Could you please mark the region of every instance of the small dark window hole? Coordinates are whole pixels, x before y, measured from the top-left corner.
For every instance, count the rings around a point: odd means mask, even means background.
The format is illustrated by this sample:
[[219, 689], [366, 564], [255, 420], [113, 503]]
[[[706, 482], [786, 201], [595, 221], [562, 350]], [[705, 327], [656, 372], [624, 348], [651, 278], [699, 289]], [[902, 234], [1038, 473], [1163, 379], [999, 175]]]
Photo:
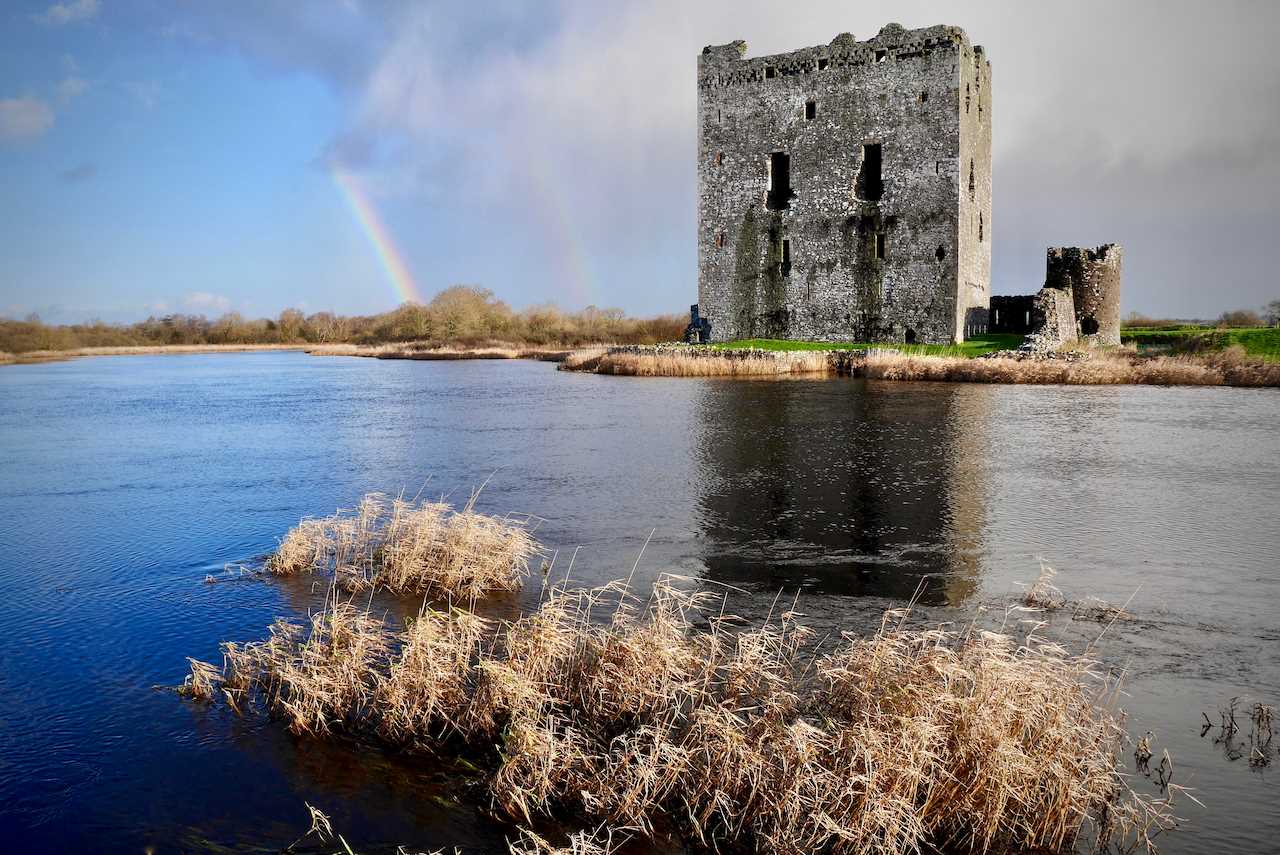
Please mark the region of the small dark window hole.
[[855, 191], [858, 198], [867, 201], [877, 201], [881, 199], [883, 194], [882, 171], [882, 144], [876, 143], [863, 145], [862, 160], [859, 170]]
[[906, 328], [904, 339], [906, 344], [915, 344], [917, 341], [917, 335], [914, 329]]
[[783, 210], [789, 208], [790, 199], [795, 195], [790, 185], [789, 166], [789, 155], [784, 152], [774, 152], [769, 157], [769, 169], [766, 205], [769, 210]]
[[887, 57], [887, 50], [880, 49], [875, 51], [875, 62], [879, 63], [885, 61]]
[[818, 60], [818, 70], [826, 70], [829, 66], [829, 59], [822, 58]]
[[887, 255], [887, 236], [882, 233], [875, 234], [875, 256], [877, 260], [884, 260]]
[[919, 95], [919, 103], [923, 104], [928, 102], [928, 91], [921, 91]]
[[1081, 332], [1086, 335], [1091, 335], [1096, 334], [1099, 330], [1099, 325], [1096, 319], [1090, 316], [1085, 316], [1080, 323]]
[[776, 67], [772, 66], [765, 66], [765, 79], [773, 79], [777, 76], [777, 71]]
[[940, 262], [944, 260], [946, 256], [946, 250], [943, 245], [939, 245], [935, 251], [935, 255], [936, 259]]
[[806, 120], [812, 120], [816, 118], [817, 106], [816, 101], [811, 101], [805, 102], [805, 116]]
[[789, 239], [782, 240], [782, 256], [780, 268], [782, 276], [789, 276], [792, 268], [791, 253], [791, 243]]

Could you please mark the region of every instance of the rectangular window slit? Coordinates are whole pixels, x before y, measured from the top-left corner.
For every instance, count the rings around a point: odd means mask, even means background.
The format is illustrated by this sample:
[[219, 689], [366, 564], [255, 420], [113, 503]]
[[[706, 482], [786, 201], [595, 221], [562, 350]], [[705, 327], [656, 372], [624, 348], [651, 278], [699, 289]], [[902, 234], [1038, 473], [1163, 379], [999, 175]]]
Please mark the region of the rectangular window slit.
[[783, 239], [782, 244], [781, 275], [785, 277], [789, 276], [792, 268], [791, 255], [791, 243], [789, 239]]
[[864, 144], [862, 148], [862, 161], [859, 169], [855, 191], [857, 198], [866, 201], [877, 201], [881, 199], [883, 191], [882, 176], [882, 146], [879, 142], [872, 144]]
[[877, 260], [884, 260], [887, 256], [887, 236], [883, 233], [877, 233], [875, 236], [875, 255]]
[[825, 58], [818, 59], [818, 71], [825, 70], [829, 67], [829, 60]]
[[789, 201], [795, 195], [790, 185], [789, 164], [789, 155], [784, 152], [776, 152], [769, 155], [769, 165], [766, 206], [771, 210], [784, 210], [790, 208]]
[[774, 79], [777, 74], [777, 69], [773, 66], [765, 66], [765, 79]]
[[875, 62], [879, 63], [885, 61], [887, 57], [887, 50], [881, 49], [875, 51]]
[[810, 100], [805, 103], [805, 116], [806, 120], [812, 120], [816, 118], [817, 106], [816, 101]]

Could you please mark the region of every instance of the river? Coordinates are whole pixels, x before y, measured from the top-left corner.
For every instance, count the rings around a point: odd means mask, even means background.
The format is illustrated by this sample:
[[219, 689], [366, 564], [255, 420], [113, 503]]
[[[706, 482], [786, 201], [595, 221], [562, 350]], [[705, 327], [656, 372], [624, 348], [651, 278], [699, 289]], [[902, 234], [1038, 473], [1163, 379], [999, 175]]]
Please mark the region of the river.
[[[1280, 839], [1280, 768], [1253, 769], [1200, 727], [1233, 697], [1280, 705], [1280, 391], [1220, 388], [1054, 387], [807, 380], [636, 379], [558, 372], [551, 364], [519, 361], [423, 362], [253, 353], [99, 358], [0, 369], [0, 836], [12, 851], [282, 849], [308, 827], [304, 801], [323, 809], [359, 852], [460, 846], [465, 853], [505, 852], [503, 827], [444, 771], [346, 743], [294, 739], [277, 723], [193, 704], [153, 687], [181, 682], [188, 656], [217, 661], [219, 641], [260, 639], [276, 616], [302, 616], [318, 599], [303, 581], [203, 582], [227, 564], [259, 560], [300, 516], [332, 513], [371, 489], [465, 499], [483, 482], [478, 509], [539, 516], [538, 536], [583, 585], [624, 577], [639, 557], [637, 585], [670, 571], [731, 593], [735, 612], [762, 616], [782, 589], [818, 628], [860, 632], [919, 589], [921, 621], [965, 621], [980, 607], [1000, 608], [1049, 563], [1068, 597], [1124, 603], [1137, 618], [1110, 626], [1098, 647], [1102, 660], [1128, 672], [1123, 706], [1135, 736], [1150, 730], [1175, 761], [1175, 783], [1191, 787], [1204, 806], [1180, 800], [1185, 827], [1161, 841], [1170, 853], [1270, 851]], [[1080, 650], [1099, 635], [1099, 623], [1072, 620], [1070, 611], [1049, 616], [1052, 631]], [[491, 605], [512, 616], [537, 604], [536, 577], [522, 593]]]

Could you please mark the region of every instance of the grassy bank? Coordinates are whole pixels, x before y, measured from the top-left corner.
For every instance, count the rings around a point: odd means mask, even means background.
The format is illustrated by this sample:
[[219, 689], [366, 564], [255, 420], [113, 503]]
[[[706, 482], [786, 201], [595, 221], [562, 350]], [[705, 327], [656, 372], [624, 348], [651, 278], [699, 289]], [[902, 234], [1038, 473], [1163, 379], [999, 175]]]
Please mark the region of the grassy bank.
[[1192, 356], [1146, 356], [1124, 349], [1066, 353], [1053, 358], [970, 357], [908, 352], [895, 348], [751, 350], [712, 346], [661, 345], [652, 347], [599, 348], [572, 354], [561, 365], [561, 369], [634, 376], [697, 377], [716, 376], [743, 377], [847, 375], [877, 379], [964, 382], [1087, 385], [1147, 384], [1152, 385], [1218, 385], [1256, 387], [1280, 387], [1280, 363], [1249, 356], [1239, 347]]
[[1213, 328], [1201, 326], [1182, 326], [1178, 327], [1144, 328], [1122, 328], [1121, 339], [1123, 343], [1136, 345], [1140, 349], [1157, 349], [1188, 353], [1222, 351], [1234, 346], [1242, 348], [1246, 354], [1274, 361], [1280, 361], [1280, 327], [1239, 329]]
[[[974, 357], [997, 351], [1015, 349], [1021, 344], [1024, 336], [1013, 334], [988, 334], [970, 339], [956, 345], [891, 345], [896, 351], [916, 355]], [[777, 352], [804, 351], [863, 351], [885, 348], [883, 344], [848, 342], [822, 342], [763, 339], [744, 339], [712, 345], [720, 349], [736, 350], [743, 349]]]
[[337, 344], [310, 346], [305, 349], [308, 354], [320, 356], [349, 356], [388, 359], [435, 361], [489, 359], [532, 359], [548, 361], [561, 361], [571, 353], [569, 349], [553, 347], [533, 347], [509, 342], [495, 341], [479, 343], [469, 347], [453, 346], [444, 346], [428, 341], [415, 341], [373, 345]]
[[659, 829], [674, 831], [696, 850], [791, 852], [906, 853], [945, 847], [977, 851], [1063, 851], [1092, 842], [1104, 847], [1138, 843], [1172, 822], [1168, 805], [1132, 793], [1116, 764], [1125, 729], [1113, 708], [1115, 688], [1089, 658], [1068, 654], [1056, 645], [978, 630], [911, 627], [906, 610], [887, 612], [880, 630], [865, 638], [848, 637], [819, 649], [809, 631], [787, 610], [757, 627], [738, 626], [721, 601], [683, 590], [678, 579], [661, 581], [645, 599], [618, 583], [592, 591], [552, 588], [534, 613], [497, 624], [466, 611], [424, 609], [406, 627], [390, 627], [375, 610], [336, 597], [304, 624], [277, 621], [266, 641], [224, 645], [222, 667], [196, 661], [182, 693], [200, 700], [224, 699], [241, 714], [264, 708], [304, 735], [351, 734], [409, 751], [462, 753], [486, 771], [487, 788], [497, 809], [521, 824], [552, 818], [655, 836]]
[[201, 344], [197, 345], [161, 345], [82, 347], [65, 350], [39, 350], [14, 353], [0, 351], [0, 364], [26, 364], [59, 361], [83, 357], [208, 353], [248, 352], [255, 351], [299, 351], [305, 349], [305, 345], [275, 344]]

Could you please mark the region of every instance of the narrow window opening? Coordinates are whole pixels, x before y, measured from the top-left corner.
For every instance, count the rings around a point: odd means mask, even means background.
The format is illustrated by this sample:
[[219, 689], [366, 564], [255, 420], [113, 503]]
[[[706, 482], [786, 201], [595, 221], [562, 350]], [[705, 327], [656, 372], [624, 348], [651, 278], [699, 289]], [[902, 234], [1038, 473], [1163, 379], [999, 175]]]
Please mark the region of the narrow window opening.
[[867, 201], [877, 201], [881, 199], [883, 194], [882, 171], [882, 143], [864, 144], [862, 148], [862, 160], [857, 179], [855, 191], [858, 198]]
[[769, 157], [768, 192], [766, 202], [767, 208], [771, 210], [783, 210], [789, 208], [789, 202], [795, 195], [790, 185], [789, 164], [789, 155], [784, 152], [774, 152]]
[[921, 91], [919, 95], [919, 103], [923, 104], [927, 103], [928, 99], [928, 91]]
[[817, 108], [816, 101], [810, 100], [805, 103], [805, 120], [812, 120], [816, 118]]
[[974, 163], [971, 158], [968, 182], [968, 193], [970, 201], [975, 201], [975, 180]]
[[904, 340], [906, 344], [915, 344], [917, 341], [917, 335], [913, 328], [907, 328], [905, 332]]
[[970, 88], [969, 84], [966, 84], [965, 105], [965, 111], [967, 115], [970, 110], [970, 102], [971, 98], [970, 93]]
[[723, 151], [717, 151], [715, 155], [714, 162], [716, 166], [722, 165], [723, 161]]
[[935, 255], [936, 259], [940, 262], [944, 260], [946, 256], [946, 250], [943, 245], [939, 245], [935, 251]]
[[1031, 314], [1029, 310], [1025, 312], [1024, 324], [1029, 328], [1030, 324], [1030, 316]]
[[984, 223], [983, 214], [979, 214], [978, 234], [978, 238], [980, 242], [984, 242]]
[[884, 260], [887, 256], [887, 236], [883, 233], [877, 233], [875, 236], [875, 256], [877, 260]]
[[773, 79], [777, 76], [777, 71], [776, 67], [772, 66], [765, 66], [765, 79]]
[[788, 277], [792, 269], [791, 252], [791, 243], [789, 239], [782, 240], [782, 256], [780, 268], [782, 277]]
[[875, 51], [875, 62], [879, 63], [885, 61], [887, 57], [887, 50], [881, 49]]
[[724, 232], [721, 232], [716, 235], [715, 244], [717, 248], [723, 248], [725, 244], [726, 236]]
[[1096, 319], [1090, 316], [1082, 318], [1080, 324], [1081, 332], [1086, 335], [1091, 335], [1096, 334], [1099, 330], [1099, 325]]
[[829, 66], [829, 59], [823, 58], [818, 60], [818, 71], [826, 70]]

